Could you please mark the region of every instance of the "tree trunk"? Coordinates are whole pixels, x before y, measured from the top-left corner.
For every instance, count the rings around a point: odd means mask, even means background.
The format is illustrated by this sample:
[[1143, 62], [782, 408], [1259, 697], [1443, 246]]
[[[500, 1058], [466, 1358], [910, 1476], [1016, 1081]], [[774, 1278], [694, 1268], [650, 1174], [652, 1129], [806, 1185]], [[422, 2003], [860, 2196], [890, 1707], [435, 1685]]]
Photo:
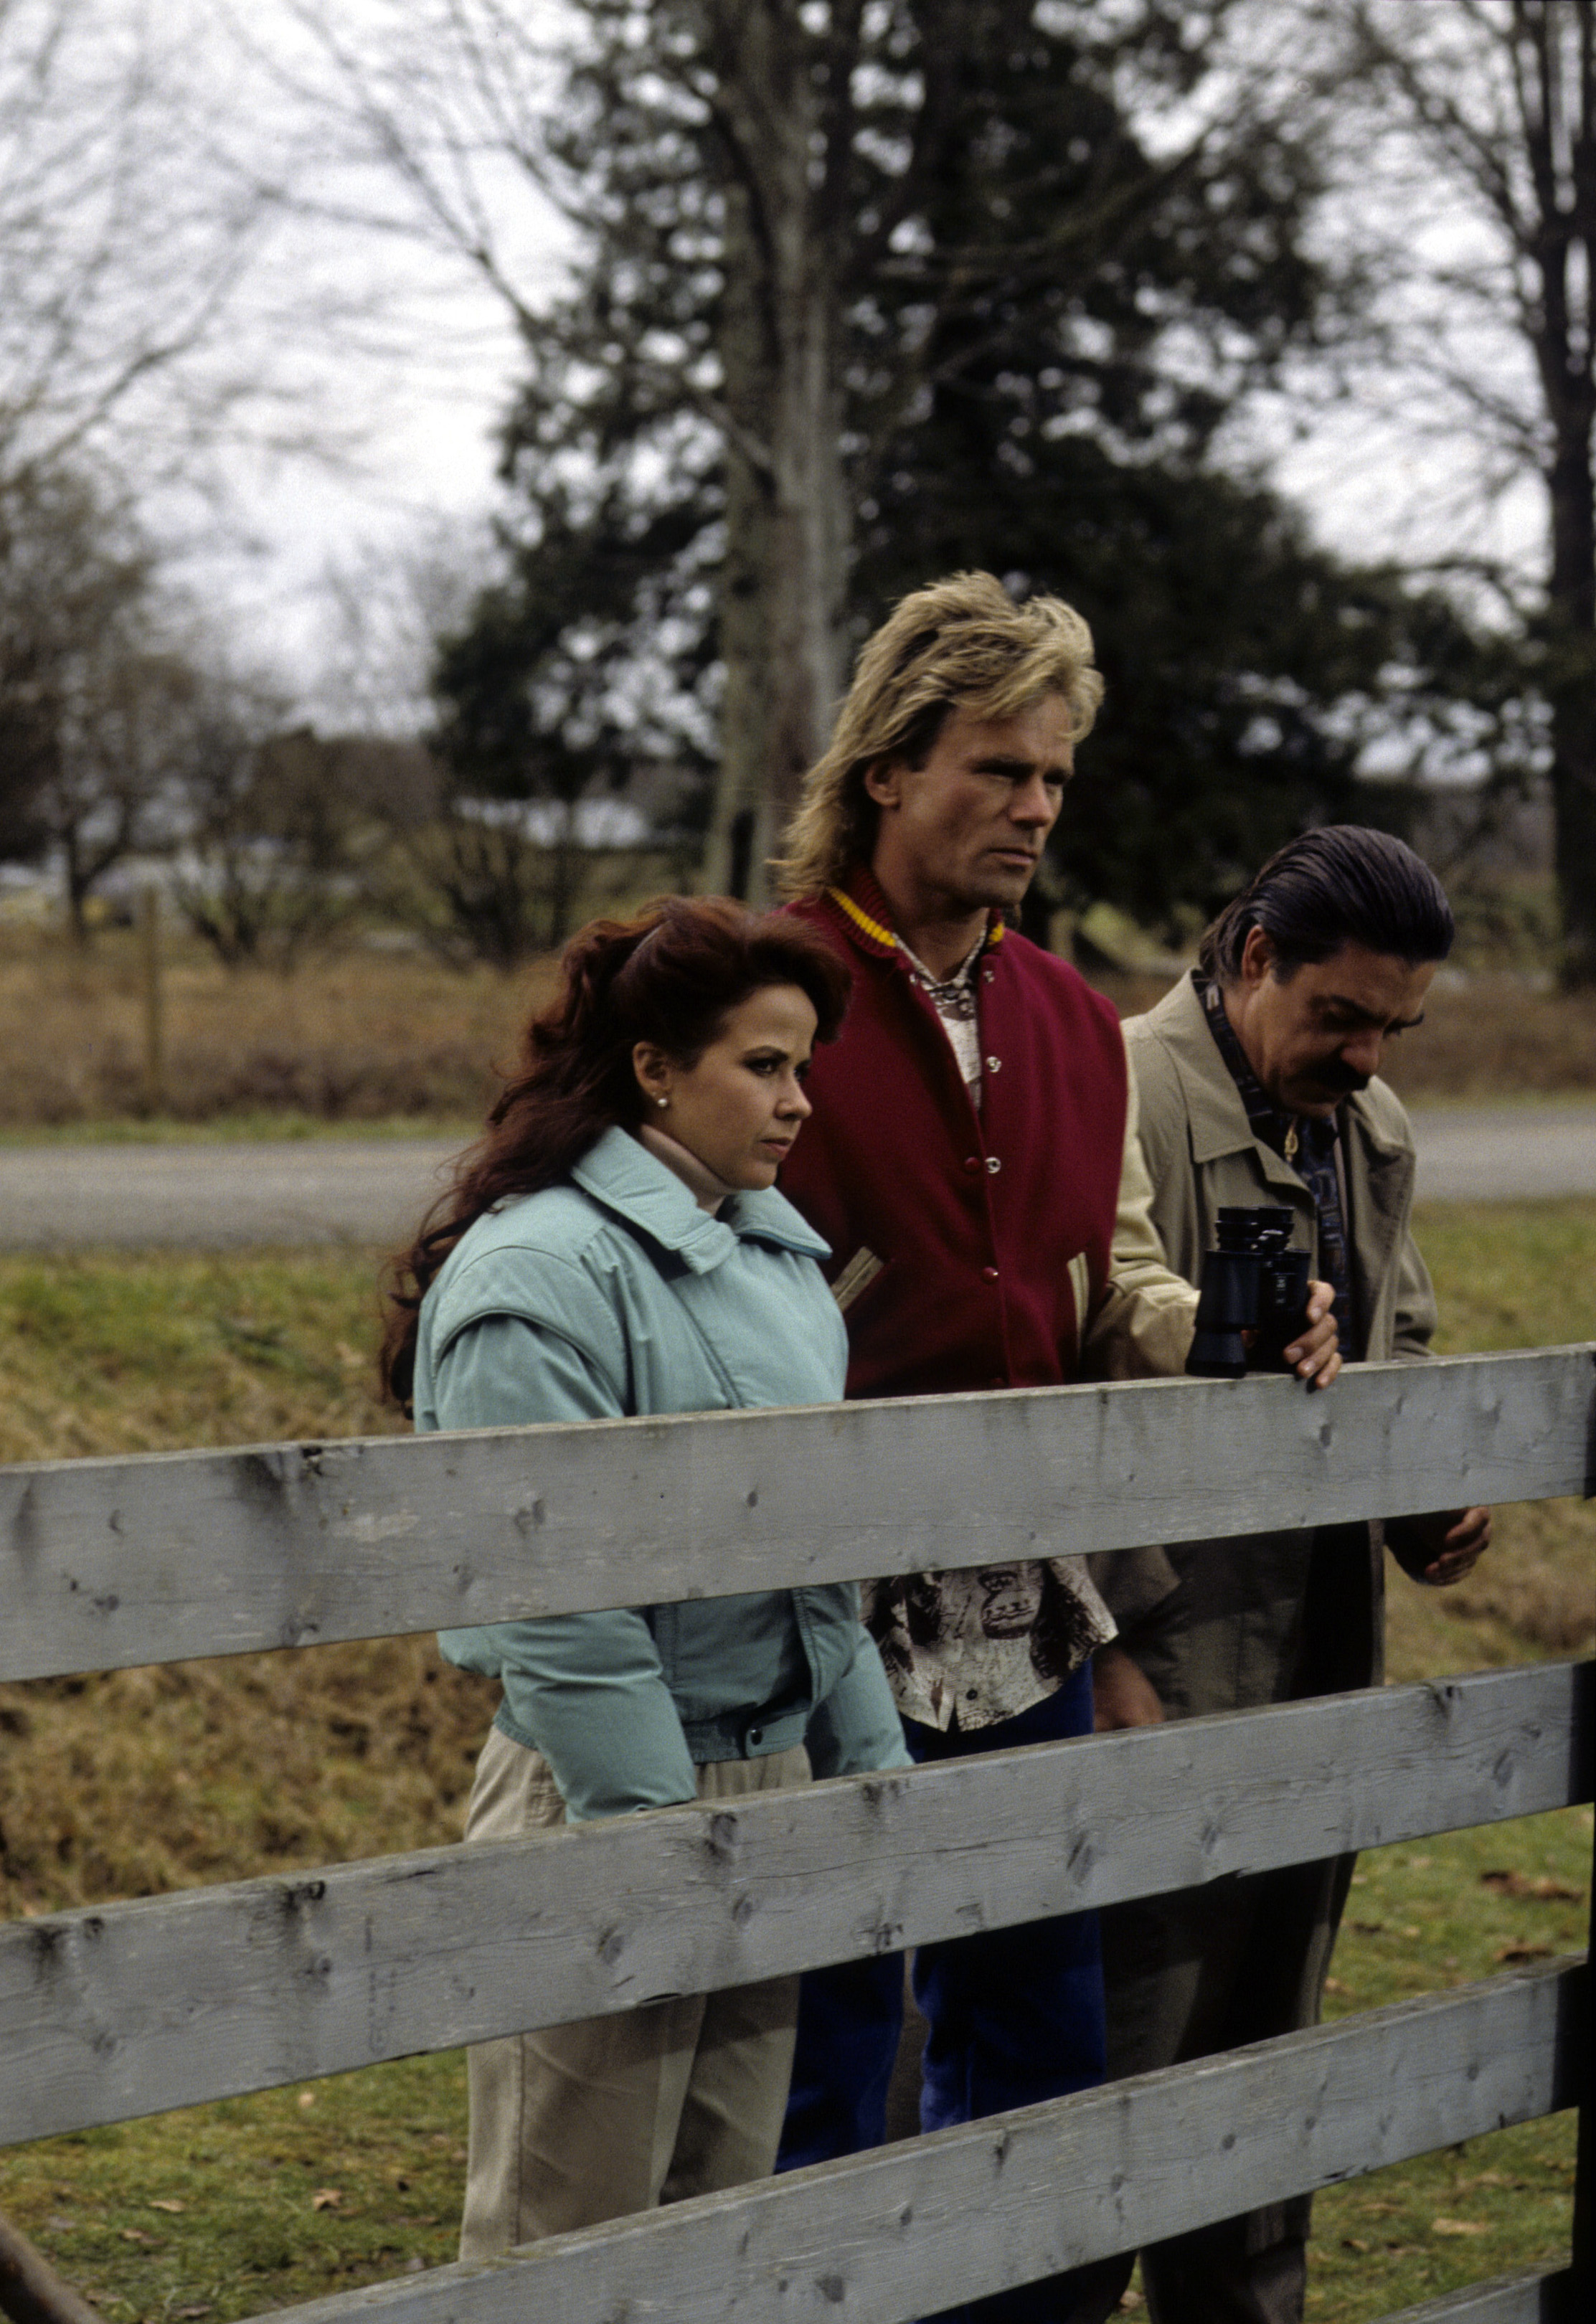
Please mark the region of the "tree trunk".
[[835, 380], [835, 255], [816, 195], [819, 111], [810, 42], [789, 0], [714, 0], [707, 12], [724, 175], [725, 285], [720, 339], [726, 422], [726, 540], [720, 586], [720, 641], [725, 676], [719, 769], [706, 869], [706, 886], [762, 905], [770, 895], [767, 867], [808, 767], [824, 749], [841, 679], [841, 625], [848, 530], [841, 449], [841, 399]]
[[1588, 420], [1582, 442], [1571, 444], [1551, 476], [1554, 552], [1548, 609], [1547, 692], [1550, 706], [1555, 873], [1563, 922], [1563, 975], [1565, 984], [1596, 987], [1596, 521]]
[[1553, 445], [1545, 477], [1549, 502], [1551, 551], [1546, 620], [1546, 691], [1550, 708], [1555, 875], [1563, 923], [1562, 977], [1568, 985], [1596, 986], [1596, 476], [1592, 468], [1596, 430], [1596, 51], [1591, 0], [1582, 0], [1567, 20], [1555, 22], [1545, 5], [1515, 12], [1522, 60], [1516, 86], [1532, 96], [1520, 99], [1536, 211], [1525, 254], [1538, 275], [1539, 297], [1530, 327]]

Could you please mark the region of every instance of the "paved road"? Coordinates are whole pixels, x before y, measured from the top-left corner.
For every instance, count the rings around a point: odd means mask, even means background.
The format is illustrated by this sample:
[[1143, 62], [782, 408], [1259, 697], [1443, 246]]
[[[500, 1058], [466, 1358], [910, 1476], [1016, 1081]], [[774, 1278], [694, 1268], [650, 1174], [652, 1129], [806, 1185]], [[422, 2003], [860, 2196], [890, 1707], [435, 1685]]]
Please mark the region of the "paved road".
[[[416, 1222], [454, 1144], [417, 1140], [389, 1143], [314, 1141], [204, 1146], [124, 1146], [0, 1148], [0, 1250], [392, 1243]], [[1448, 1110], [1416, 1113], [1421, 1198], [1444, 1202], [1596, 1194], [1596, 1105]]]
[[437, 1173], [459, 1141], [343, 1142], [306, 1140], [208, 1146], [146, 1145], [0, 1148], [0, 1250], [37, 1250], [97, 1247], [206, 1249], [270, 1245], [392, 1243], [415, 1224], [437, 1185]]

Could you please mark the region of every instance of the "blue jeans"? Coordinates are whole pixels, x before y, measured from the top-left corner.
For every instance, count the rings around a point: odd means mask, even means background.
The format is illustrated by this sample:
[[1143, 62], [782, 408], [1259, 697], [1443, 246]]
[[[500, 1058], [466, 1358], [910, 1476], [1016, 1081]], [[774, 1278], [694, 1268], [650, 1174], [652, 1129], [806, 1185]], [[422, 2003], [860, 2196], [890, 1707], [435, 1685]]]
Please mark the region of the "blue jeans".
[[[988, 1932], [918, 1949], [911, 1975], [916, 1998], [928, 2022], [920, 2104], [921, 2129], [935, 2130], [1099, 2084], [1104, 2074], [1104, 2008], [1096, 1916], [1088, 1913]], [[897, 1956], [809, 1971], [802, 1985], [793, 2081], [777, 2167], [781, 2172], [882, 2144], [887, 2094], [902, 2028], [902, 1966]], [[977, 1729], [946, 1733], [905, 1720], [906, 1742], [916, 1762], [925, 1763], [1090, 1733], [1093, 1717], [1089, 1664], [1052, 1695], [1013, 1719]], [[1068, 2312], [1074, 2295], [1068, 2277], [1000, 2293], [946, 2314], [946, 2324], [1050, 2324]]]

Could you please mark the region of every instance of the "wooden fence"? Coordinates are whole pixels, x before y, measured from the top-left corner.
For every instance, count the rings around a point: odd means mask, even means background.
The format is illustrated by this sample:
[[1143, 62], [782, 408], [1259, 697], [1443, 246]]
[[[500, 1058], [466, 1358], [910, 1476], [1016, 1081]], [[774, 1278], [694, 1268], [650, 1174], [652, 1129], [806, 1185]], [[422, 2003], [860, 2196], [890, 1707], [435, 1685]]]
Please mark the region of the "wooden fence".
[[[1591, 1666], [1560, 1664], [1364, 1692], [658, 1813], [501, 1845], [430, 1850], [37, 1918], [0, 1927], [0, 2143], [18, 2142], [835, 1960], [1591, 1799]], [[1153, 1383], [20, 1466], [0, 1471], [0, 1680], [963, 1563], [1038, 1556], [1453, 1505], [1590, 1493], [1596, 1480], [1596, 1348], [1354, 1369], [1324, 1398], [1283, 1379]], [[1589, 2224], [1584, 1968], [1564, 1960], [579, 2234], [476, 2268], [445, 2267], [291, 2310], [297, 2324], [785, 2323], [809, 2317], [892, 2324], [1576, 2103], [1582, 2106], [1575, 2268]], [[1582, 2282], [1566, 2268], [1481, 2286], [1412, 2315], [1512, 2324], [1576, 2312]]]

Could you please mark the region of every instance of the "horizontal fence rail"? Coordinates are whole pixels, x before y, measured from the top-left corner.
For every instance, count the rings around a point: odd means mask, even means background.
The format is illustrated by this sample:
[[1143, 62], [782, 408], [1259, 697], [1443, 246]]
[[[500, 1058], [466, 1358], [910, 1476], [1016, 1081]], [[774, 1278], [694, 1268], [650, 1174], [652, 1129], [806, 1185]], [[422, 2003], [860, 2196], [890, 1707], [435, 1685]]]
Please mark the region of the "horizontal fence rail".
[[1387, 2316], [1379, 2324], [1589, 2324], [1574, 2305], [1574, 2275], [1571, 2267], [1553, 2270], [1529, 2270], [1483, 2281]]
[[1591, 1490], [1593, 1345], [1348, 1370], [1329, 1395], [1310, 1395], [1290, 1379], [1169, 1380], [533, 1428], [18, 1465], [0, 1471], [0, 1680], [23, 1678], [958, 1565], [979, 1538], [983, 1556], [1030, 1558]]
[[1558, 1962], [1010, 2114], [550, 2241], [484, 2266], [449, 2266], [284, 2311], [295, 2324], [612, 2324], [622, 2317], [661, 2324], [788, 2324], [843, 2315], [853, 2324], [899, 2324], [950, 2306], [1570, 2106], [1580, 2097], [1585, 2005], [1583, 1966]]
[[438, 1849], [17, 1923], [0, 1929], [0, 2142], [16, 2142], [549, 2024], [1256, 1870], [1554, 1808], [1591, 1798], [1592, 1665], [1570, 1663], [1357, 1693], [750, 1797], [733, 1805], [666, 1811], [513, 1842]]

